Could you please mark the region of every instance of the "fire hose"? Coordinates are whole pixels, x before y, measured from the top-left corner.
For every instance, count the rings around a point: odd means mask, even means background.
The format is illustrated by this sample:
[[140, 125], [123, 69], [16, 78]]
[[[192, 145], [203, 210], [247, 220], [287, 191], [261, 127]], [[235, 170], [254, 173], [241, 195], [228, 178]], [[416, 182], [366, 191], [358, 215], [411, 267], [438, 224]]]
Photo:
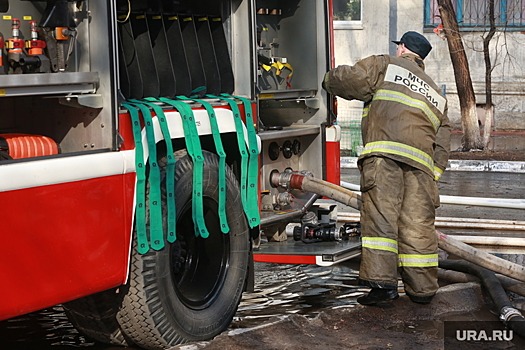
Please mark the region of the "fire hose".
[[270, 184], [274, 187], [282, 187], [288, 189], [296, 189], [317, 194], [323, 196], [327, 197], [358, 210], [361, 208], [361, 199], [359, 195], [352, 191], [341, 187], [326, 181], [315, 178], [312, 174], [287, 171], [280, 173], [278, 172], [272, 172], [270, 176]]
[[[360, 195], [352, 191], [323, 180], [317, 179], [311, 173], [286, 171], [281, 173], [277, 172], [273, 172], [270, 176], [270, 184], [275, 187], [282, 187], [288, 189], [295, 189], [318, 194], [359, 210], [361, 206], [361, 199]], [[439, 248], [473, 263], [500, 274], [525, 282], [525, 267], [487, 253], [479, 250], [446, 235], [436, 230]]]
[[[467, 273], [440, 268], [438, 271], [438, 279], [448, 281], [455, 283], [465, 283], [479, 281], [479, 279]], [[519, 295], [525, 296], [525, 284], [519, 281], [509, 277], [498, 274], [496, 276], [500, 282], [504, 289]]]

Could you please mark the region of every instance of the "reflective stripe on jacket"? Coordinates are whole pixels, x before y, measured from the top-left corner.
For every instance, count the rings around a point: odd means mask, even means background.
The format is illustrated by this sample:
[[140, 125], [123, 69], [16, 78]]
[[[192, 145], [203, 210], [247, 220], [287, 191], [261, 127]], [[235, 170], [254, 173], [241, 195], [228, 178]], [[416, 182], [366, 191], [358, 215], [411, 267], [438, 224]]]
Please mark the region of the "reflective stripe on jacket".
[[408, 53], [398, 57], [385, 55], [371, 56], [359, 61], [353, 66], [340, 66], [326, 73], [322, 86], [330, 93], [349, 100], [356, 99], [366, 102], [361, 123], [364, 148], [359, 160], [375, 155], [385, 156], [408, 164], [424, 171], [437, 180], [446, 168], [450, 146], [450, 127], [447, 115], [447, 101], [440, 93], [438, 87], [424, 71], [424, 64], [418, 56]]

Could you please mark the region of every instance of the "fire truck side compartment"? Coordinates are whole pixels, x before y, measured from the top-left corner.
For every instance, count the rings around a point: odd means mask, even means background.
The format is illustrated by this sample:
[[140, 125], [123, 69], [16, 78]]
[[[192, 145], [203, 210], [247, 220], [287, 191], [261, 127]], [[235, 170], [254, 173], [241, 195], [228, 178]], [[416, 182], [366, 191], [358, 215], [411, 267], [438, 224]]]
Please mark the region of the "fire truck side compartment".
[[[55, 140], [63, 153], [117, 149], [117, 139], [115, 131], [116, 115], [115, 107], [116, 95], [116, 77], [113, 47], [117, 47], [114, 42], [115, 37], [107, 35], [111, 32], [112, 10], [111, 3], [96, 1], [82, 1], [75, 15], [77, 20], [76, 41], [65, 72], [49, 73], [17, 74], [0, 75], [0, 87], [5, 93], [0, 100], [0, 110], [3, 116], [0, 125], [0, 132], [15, 132], [46, 135]], [[44, 8], [41, 3], [26, 1], [12, 1], [5, 16], [22, 19], [20, 30], [22, 38], [28, 39], [30, 34], [29, 20], [40, 21]], [[0, 31], [8, 38], [11, 32], [11, 21], [3, 19], [0, 23]], [[11, 116], [6, 120], [5, 115]]]

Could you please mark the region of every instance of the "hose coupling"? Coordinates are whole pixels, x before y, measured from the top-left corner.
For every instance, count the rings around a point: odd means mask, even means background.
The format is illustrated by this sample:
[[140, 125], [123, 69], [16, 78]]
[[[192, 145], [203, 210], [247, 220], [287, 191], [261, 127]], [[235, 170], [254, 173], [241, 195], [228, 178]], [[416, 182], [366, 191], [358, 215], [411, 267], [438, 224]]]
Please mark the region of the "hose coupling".
[[294, 198], [294, 196], [289, 192], [283, 192], [276, 195], [276, 204], [281, 207], [283, 207], [291, 204]]
[[275, 170], [273, 170], [270, 174], [270, 185], [275, 188], [283, 187], [284, 188], [289, 189], [289, 186], [291, 178], [293, 172], [292, 171], [288, 169], [280, 173], [279, 171]]
[[290, 169], [285, 169], [281, 174], [278, 170], [273, 170], [270, 174], [270, 185], [275, 188], [281, 187], [287, 189], [301, 189], [302, 180], [306, 177], [313, 177], [313, 173], [309, 171], [305, 171], [295, 172]]
[[516, 309], [513, 307], [508, 306], [504, 306], [501, 310], [500, 313], [500, 317], [499, 315], [500, 320], [506, 323], [515, 317], [519, 317], [523, 319], [523, 316], [520, 311]]

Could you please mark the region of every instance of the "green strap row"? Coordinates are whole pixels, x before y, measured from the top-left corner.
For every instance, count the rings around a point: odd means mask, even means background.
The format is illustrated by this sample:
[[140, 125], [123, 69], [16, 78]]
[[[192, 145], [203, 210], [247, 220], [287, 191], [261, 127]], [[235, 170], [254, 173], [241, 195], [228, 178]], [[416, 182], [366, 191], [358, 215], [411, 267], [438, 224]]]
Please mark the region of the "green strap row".
[[[236, 102], [231, 95], [222, 95], [218, 96], [210, 95], [206, 96], [218, 99], [226, 102], [230, 107], [233, 113], [236, 130], [238, 147], [241, 157], [241, 198], [245, 214], [247, 216], [249, 225], [251, 228], [255, 227], [260, 223], [260, 219], [258, 207], [257, 185], [258, 167], [257, 159], [259, 151], [257, 145], [251, 112], [251, 104], [249, 104], [249, 109], [245, 109], [246, 115], [250, 114], [251, 121], [246, 123], [247, 130], [253, 129], [254, 135], [253, 140], [250, 139], [250, 131], [247, 132], [249, 136], [248, 140], [250, 148], [250, 152], [247, 151], [244, 135], [243, 123], [239, 109]], [[256, 189], [253, 196], [248, 196], [248, 188]], [[251, 160], [252, 167], [251, 176], [249, 176], [248, 160]], [[254, 158], [256, 166], [253, 166], [254, 162], [250, 159]]]
[[127, 103], [123, 103], [122, 106], [129, 111], [132, 122], [132, 128], [135, 145], [135, 160], [137, 181], [136, 190], [136, 220], [135, 224], [137, 233], [138, 251], [140, 254], [144, 254], [148, 252], [149, 248], [148, 240], [146, 230], [146, 219], [145, 196], [145, 192], [146, 168], [144, 162], [143, 146], [142, 145], [141, 125], [138, 113], [138, 109], [132, 105]]
[[220, 221], [221, 231], [224, 233], [228, 233], [230, 229], [227, 221], [226, 210], [226, 153], [223, 147], [217, 120], [213, 106], [207, 101], [199, 99], [189, 99], [201, 104], [207, 112], [209, 117], [212, 134], [216, 150], [219, 157], [219, 170], [218, 168], [219, 176], [218, 180], [219, 186], [219, 198], [218, 213]]
[[[157, 160], [156, 146], [151, 109], [156, 113], [164, 140], [171, 140], [167, 120], [163, 110], [159, 103], [164, 103], [176, 109], [181, 115], [186, 146], [194, 165], [192, 203], [192, 218], [195, 225], [196, 235], [207, 239], [209, 235], [204, 218], [203, 195], [203, 178], [204, 158], [192, 109], [184, 100], [190, 100], [201, 104], [208, 114], [214, 142], [219, 159], [219, 206], [218, 211], [222, 233], [228, 233], [230, 229], [227, 221], [226, 208], [226, 153], [223, 147], [216, 114], [211, 104], [205, 100], [181, 96], [176, 100], [165, 98], [147, 98], [143, 100], [129, 100], [121, 105], [130, 112], [136, 148], [135, 153], [137, 178], [136, 219], [138, 250], [140, 254], [144, 254], [151, 248], [159, 250], [165, 246], [163, 233], [162, 206], [160, 169]], [[259, 152], [252, 114], [251, 102], [247, 98], [223, 94], [219, 96], [208, 96], [227, 102], [233, 112], [239, 150], [241, 157], [241, 195], [244, 211], [252, 228], [260, 224], [257, 189], [258, 173], [258, 156]], [[176, 239], [175, 160], [172, 143], [166, 141], [167, 160], [165, 181], [167, 206], [167, 241], [173, 243]], [[145, 198], [146, 196], [146, 170], [142, 137], [142, 128], [138, 113], [139, 109], [143, 117], [149, 154], [148, 160], [150, 168], [149, 180], [149, 212], [150, 224], [148, 241]], [[244, 105], [248, 135], [248, 150], [245, 143], [243, 124], [238, 106], [235, 99], [240, 100]]]

